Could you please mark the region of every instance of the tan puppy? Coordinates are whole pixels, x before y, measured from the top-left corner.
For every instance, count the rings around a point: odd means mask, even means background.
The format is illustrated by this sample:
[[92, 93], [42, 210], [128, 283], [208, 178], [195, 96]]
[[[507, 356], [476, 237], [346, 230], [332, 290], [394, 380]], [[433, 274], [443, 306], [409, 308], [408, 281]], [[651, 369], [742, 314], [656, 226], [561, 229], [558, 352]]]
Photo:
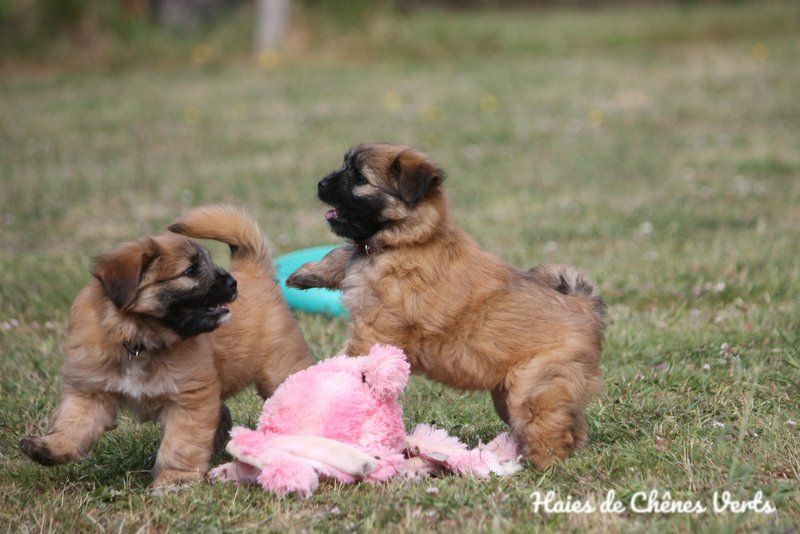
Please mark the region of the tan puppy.
[[[95, 278], [82, 290], [73, 304], [62, 370], [62, 397], [46, 436], [23, 438], [21, 448], [29, 457], [45, 465], [67, 462], [84, 456], [103, 432], [114, 428], [117, 408], [124, 404], [143, 420], [154, 419], [162, 425], [164, 433], [156, 460], [154, 488], [203, 477], [208, 469], [213, 449], [222, 447], [231, 425], [230, 415], [221, 401], [254, 382], [261, 396], [266, 398], [289, 375], [312, 364], [300, 332], [273, 279], [270, 261], [258, 225], [243, 212], [231, 207], [217, 206], [194, 209], [169, 227], [174, 232], [128, 243], [98, 259], [93, 272]], [[193, 237], [214, 239], [231, 245], [233, 277], [213, 263], [207, 249], [180, 233]]]
[[374, 342], [401, 346], [411, 361], [414, 370], [459, 389], [491, 389], [496, 408], [522, 442], [526, 456], [540, 469], [587, 442], [584, 408], [591, 394], [600, 387], [600, 359], [605, 307], [588, 280], [573, 267], [542, 266], [523, 272], [482, 250], [452, 220], [441, 185], [445, 174], [426, 154], [407, 146], [372, 143], [356, 146], [347, 153], [343, 167], [319, 181], [318, 196], [334, 208], [325, 214], [333, 230], [351, 243], [333, 251], [320, 262], [305, 264], [287, 282], [297, 288], [319, 287], [342, 288], [352, 322], [351, 337], [344, 351], [348, 354], [364, 354]]

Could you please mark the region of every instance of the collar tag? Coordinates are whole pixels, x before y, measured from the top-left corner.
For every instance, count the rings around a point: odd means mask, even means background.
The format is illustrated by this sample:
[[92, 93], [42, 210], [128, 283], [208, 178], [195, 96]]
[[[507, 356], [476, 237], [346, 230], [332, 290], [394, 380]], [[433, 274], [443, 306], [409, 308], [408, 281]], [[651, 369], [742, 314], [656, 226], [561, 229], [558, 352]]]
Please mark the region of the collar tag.
[[372, 256], [378, 253], [382, 250], [381, 248], [374, 239], [368, 239], [368, 240], [355, 243], [358, 248], [359, 252], [367, 256]]
[[129, 361], [132, 361], [134, 357], [138, 357], [139, 355], [144, 349], [142, 345], [132, 345], [128, 340], [123, 343], [124, 348], [128, 351]]

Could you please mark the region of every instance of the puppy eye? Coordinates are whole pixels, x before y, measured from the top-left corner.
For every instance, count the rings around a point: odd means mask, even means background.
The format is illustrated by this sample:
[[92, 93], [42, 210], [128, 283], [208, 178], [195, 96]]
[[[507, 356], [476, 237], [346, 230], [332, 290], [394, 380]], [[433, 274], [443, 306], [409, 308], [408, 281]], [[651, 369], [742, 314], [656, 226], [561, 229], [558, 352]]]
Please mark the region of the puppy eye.
[[190, 265], [183, 273], [183, 276], [193, 277], [194, 276], [198, 273], [198, 269], [196, 265], [192, 264], [194, 265]]
[[362, 383], [366, 383], [367, 379], [366, 381], [366, 374], [364, 373], [361, 374]]
[[355, 175], [353, 180], [356, 185], [363, 185], [367, 183], [368, 183], [368, 181], [364, 175], [360, 173], [355, 174]]

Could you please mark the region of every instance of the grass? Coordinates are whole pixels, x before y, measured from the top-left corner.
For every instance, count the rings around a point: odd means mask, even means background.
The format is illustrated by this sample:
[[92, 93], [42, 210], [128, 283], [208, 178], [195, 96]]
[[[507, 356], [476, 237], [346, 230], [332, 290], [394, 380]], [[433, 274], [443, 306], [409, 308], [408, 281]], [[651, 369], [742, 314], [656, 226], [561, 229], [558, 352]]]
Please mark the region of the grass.
[[[800, 10], [795, 2], [717, 6], [495, 13], [421, 13], [397, 21], [381, 18], [359, 37], [340, 37], [330, 46], [262, 68], [246, 59], [4, 76], [0, 83], [0, 522], [8, 531], [248, 529], [531, 530], [787, 531], [800, 522], [800, 267], [797, 244], [800, 240]], [[118, 428], [101, 439], [89, 460], [46, 470], [20, 457], [16, 446], [21, 435], [42, 431], [58, 397], [60, 348], [70, 302], [87, 280], [90, 257], [121, 241], [157, 231], [189, 206], [224, 200], [244, 205], [258, 217], [276, 253], [332, 241], [313, 193], [316, 179], [338, 164], [347, 145], [374, 138], [413, 143], [429, 150], [449, 172], [447, 186], [457, 218], [482, 246], [521, 266], [557, 261], [578, 264], [590, 272], [609, 303], [611, 319], [603, 361], [605, 392], [589, 406], [590, 444], [553, 469], [486, 481], [444, 478], [420, 484], [398, 482], [377, 486], [325, 484], [310, 501], [272, 498], [256, 488], [201, 485], [158, 499], [145, 492], [160, 433], [122, 414]], [[709, 502], [717, 489], [750, 499], [759, 489], [777, 508], [776, 514], [535, 514], [530, 493], [538, 490], [598, 501], [611, 489], [624, 501], [639, 490], [670, 491], [674, 499]], [[432, 421], [472, 443], [503, 431], [487, 394], [459, 392], [416, 377], [404, 396], [406, 422]], [[316, 358], [336, 353], [346, 337], [343, 321], [301, 314], [299, 320]], [[243, 393], [230, 404], [237, 424], [253, 424], [261, 405], [254, 393]]]

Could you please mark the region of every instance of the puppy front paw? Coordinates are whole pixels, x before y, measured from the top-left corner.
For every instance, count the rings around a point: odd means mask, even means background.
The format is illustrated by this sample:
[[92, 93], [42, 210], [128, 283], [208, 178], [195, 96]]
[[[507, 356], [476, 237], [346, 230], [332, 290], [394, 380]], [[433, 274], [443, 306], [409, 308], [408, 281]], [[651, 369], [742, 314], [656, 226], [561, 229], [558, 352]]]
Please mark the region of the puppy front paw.
[[286, 283], [287, 286], [303, 290], [312, 288], [327, 287], [328, 285], [320, 276], [303, 267], [302, 267], [287, 278]]
[[158, 472], [153, 482], [148, 488], [149, 493], [154, 496], [162, 496], [169, 492], [180, 488], [203, 480], [203, 474], [198, 470], [186, 471], [188, 470], [165, 469]]
[[44, 437], [34, 436], [26, 436], [20, 442], [20, 449], [24, 454], [36, 462], [44, 466], [49, 466], [66, 463], [72, 459], [69, 455], [57, 454], [52, 451], [48, 445]]

